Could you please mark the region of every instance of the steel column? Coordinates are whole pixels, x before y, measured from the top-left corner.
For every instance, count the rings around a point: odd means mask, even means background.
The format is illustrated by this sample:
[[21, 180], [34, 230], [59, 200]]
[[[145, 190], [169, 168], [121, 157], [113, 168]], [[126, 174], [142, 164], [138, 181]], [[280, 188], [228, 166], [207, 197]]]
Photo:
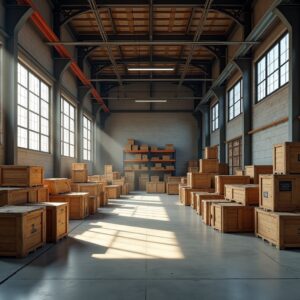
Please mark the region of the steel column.
[[210, 145], [210, 109], [209, 105], [202, 105], [200, 106], [200, 110], [202, 113], [202, 118], [204, 122], [202, 130], [202, 134], [204, 134], [205, 140], [205, 144], [202, 146], [207, 147], [211, 146]]

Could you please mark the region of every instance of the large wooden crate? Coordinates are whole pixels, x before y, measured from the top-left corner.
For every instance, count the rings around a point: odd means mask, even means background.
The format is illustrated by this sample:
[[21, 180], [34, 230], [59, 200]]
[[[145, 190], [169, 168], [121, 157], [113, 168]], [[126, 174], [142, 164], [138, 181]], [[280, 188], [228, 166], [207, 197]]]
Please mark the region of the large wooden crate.
[[219, 171], [219, 163], [217, 159], [200, 159], [199, 162], [199, 167], [200, 165], [199, 172], [200, 173], [210, 173], [217, 174]]
[[88, 164], [86, 163], [72, 163], [72, 170], [88, 170]]
[[25, 257], [31, 252], [44, 245], [46, 241], [46, 211], [44, 207], [24, 206], [5, 206], [0, 208], [0, 256], [6, 256]]
[[88, 182], [88, 170], [72, 170], [71, 172], [71, 176], [72, 182], [77, 183], [84, 183]]
[[187, 173], [187, 185], [191, 187], [192, 188], [211, 188], [212, 186], [212, 176], [214, 176], [210, 174], [198, 173]]
[[259, 205], [259, 186], [256, 184], [251, 184], [243, 185], [239, 184], [236, 184], [232, 185], [225, 185], [225, 194], [224, 192], [225, 199], [237, 202], [238, 203], [245, 205]]
[[244, 175], [246, 176], [250, 176], [251, 183], [256, 184], [260, 183], [259, 182], [259, 175], [266, 174], [272, 174], [273, 172], [273, 166], [269, 165], [248, 165], [250, 166], [245, 166]]
[[294, 211], [300, 209], [300, 175], [260, 175], [259, 194], [259, 206], [268, 210], [275, 211], [289, 212]]
[[89, 215], [89, 210], [88, 201], [89, 195], [88, 193], [76, 192], [73, 192], [69, 193], [54, 195], [50, 195], [49, 199], [51, 203], [52, 202], [68, 202], [69, 204], [69, 217], [72, 221], [73, 220], [83, 219]]
[[69, 204], [65, 202], [43, 202], [36, 204], [32, 205], [45, 207], [46, 211], [46, 239], [47, 243], [55, 243], [64, 237], [68, 236], [69, 226]]
[[269, 212], [259, 208], [255, 208], [255, 233], [257, 237], [260, 237], [265, 240], [274, 245], [279, 249], [292, 248], [300, 248], [300, 213], [274, 212]]
[[121, 186], [117, 185], [109, 185], [105, 187], [105, 191], [107, 194], [107, 198], [110, 199], [116, 199], [120, 198], [121, 192]]
[[225, 196], [214, 193], [199, 193], [195, 196], [197, 197], [197, 201], [196, 210], [197, 214], [201, 215], [201, 217], [203, 213], [203, 209], [202, 202], [204, 200], [209, 200], [213, 199], [216, 200], [216, 199], [220, 200], [224, 200], [224, 197]]
[[169, 182], [167, 182], [166, 185], [166, 193], [169, 195], [178, 195], [179, 193], [179, 183]]
[[50, 195], [54, 195], [71, 192], [71, 183], [69, 179], [65, 178], [46, 178], [48, 179], [44, 179], [44, 185], [48, 188], [49, 192]]
[[28, 166], [8, 165], [0, 165], [0, 185], [10, 187], [24, 187], [43, 186], [44, 168], [40, 166]]
[[250, 178], [249, 176], [245, 176], [227, 175], [217, 175], [219, 176], [215, 176], [215, 185], [216, 193], [222, 195], [224, 195], [225, 189], [224, 191], [224, 186], [227, 184], [250, 184]]
[[46, 187], [38, 187], [34, 188], [36, 190], [37, 196], [37, 201], [36, 201], [37, 203], [44, 202], [48, 202], [49, 200], [49, 189]]
[[156, 185], [156, 189], [157, 193], [165, 193], [165, 182], [157, 182]]
[[88, 204], [89, 210], [89, 214], [92, 215], [96, 213], [97, 212], [98, 204], [97, 202], [98, 200], [96, 196], [89, 196]]
[[1, 187], [0, 190], [0, 206], [9, 205], [18, 205], [25, 204], [30, 202], [30, 196], [29, 189], [27, 188], [17, 188], [5, 187]]
[[108, 203], [107, 193], [105, 192], [101, 192], [99, 197], [100, 207], [103, 207], [107, 205]]
[[186, 206], [190, 206], [191, 204], [191, 196], [192, 196], [191, 192], [203, 192], [208, 193], [213, 192], [213, 189], [193, 189], [189, 187], [184, 187], [182, 188], [181, 189], [180, 195], [181, 199], [181, 202]]
[[286, 143], [278, 144], [274, 145], [273, 150], [273, 163], [274, 173], [279, 174], [300, 174], [300, 142], [284, 142]]
[[214, 228], [222, 232], [227, 233], [250, 232], [254, 232], [254, 206], [244, 206], [240, 204], [234, 203], [213, 203], [211, 206], [212, 211], [211, 216], [211, 223]]
[[211, 208], [212, 204], [217, 203], [228, 203], [228, 201], [227, 200], [217, 199], [213, 199], [209, 200], [202, 200], [201, 205], [201, 215], [203, 222], [207, 225], [211, 226]]
[[72, 183], [71, 186], [71, 191], [74, 192], [84, 192], [89, 193], [90, 196], [95, 196], [95, 197], [99, 196], [101, 191], [102, 185], [98, 183], [94, 183], [88, 182], [90, 183]]
[[212, 146], [214, 147], [205, 147], [204, 152], [204, 158], [207, 159], [218, 159], [218, 147], [216, 146]]

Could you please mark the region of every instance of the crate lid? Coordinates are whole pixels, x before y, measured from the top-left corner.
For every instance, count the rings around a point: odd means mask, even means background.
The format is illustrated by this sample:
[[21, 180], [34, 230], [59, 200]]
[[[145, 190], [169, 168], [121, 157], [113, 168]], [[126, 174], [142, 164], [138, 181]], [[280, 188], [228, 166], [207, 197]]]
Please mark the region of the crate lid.
[[21, 188], [15, 187], [0, 187], [0, 192], [11, 191], [15, 191], [26, 190], [24, 191], [28, 190], [28, 188], [24, 188], [20, 187]]
[[70, 181], [70, 179], [66, 178], [45, 178], [44, 181], [66, 181], [66, 180]]
[[0, 214], [25, 214], [42, 209], [44, 209], [43, 207], [39, 206], [30, 206], [32, 205], [24, 206], [12, 206], [8, 205], [6, 206], [0, 207]]
[[28, 206], [36, 206], [45, 207], [47, 206], [56, 207], [68, 205], [68, 202], [38, 202], [40, 203], [36, 203], [28, 204]]

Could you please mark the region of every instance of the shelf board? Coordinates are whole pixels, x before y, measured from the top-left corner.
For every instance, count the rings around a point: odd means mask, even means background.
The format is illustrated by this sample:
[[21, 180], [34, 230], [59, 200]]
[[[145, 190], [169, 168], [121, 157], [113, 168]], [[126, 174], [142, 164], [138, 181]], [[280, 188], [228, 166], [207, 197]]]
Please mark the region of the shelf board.
[[149, 170], [124, 170], [124, 172], [171, 172], [175, 171], [175, 169], [173, 170], [161, 169], [155, 170], [151, 170], [147, 169]]
[[154, 153], [175, 153], [175, 152], [174, 148], [173, 150], [162, 149], [160, 150], [152, 150], [149, 152]]
[[161, 162], [162, 163], [176, 162], [176, 160], [175, 159], [165, 160], [160, 160], [156, 159], [158, 160], [150, 160], [150, 162], [159, 163]]
[[161, 169], [155, 170], [151, 169], [148, 171], [155, 172], [172, 172], [176, 170], [174, 169]]
[[175, 149], [171, 150], [163, 149], [159, 150], [122, 150], [126, 153], [138, 154], [139, 153], [175, 153]]
[[138, 160], [132, 159], [134, 160], [124, 160], [124, 163], [147, 163], [150, 161], [148, 160]]
[[124, 172], [149, 172], [148, 168], [147, 170], [124, 170]]
[[125, 153], [139, 154], [140, 153], [147, 153], [150, 151], [144, 150], [124, 150]]

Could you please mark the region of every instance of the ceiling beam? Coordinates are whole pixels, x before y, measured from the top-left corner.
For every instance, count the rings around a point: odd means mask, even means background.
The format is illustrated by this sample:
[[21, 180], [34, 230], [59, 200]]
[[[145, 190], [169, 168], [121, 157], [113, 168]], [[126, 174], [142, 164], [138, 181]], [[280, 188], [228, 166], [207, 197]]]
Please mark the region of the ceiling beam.
[[[163, 77], [164, 76], [150, 78], [149, 76], [124, 76], [122, 79], [123, 82], [178, 82], [183, 79], [177, 76], [173, 76]], [[92, 82], [117, 82], [119, 81], [115, 78], [110, 76], [101, 76], [101, 78], [95, 78], [89, 80]], [[187, 77], [182, 80], [184, 81], [191, 81], [189, 82], [195, 81], [199, 82], [203, 81], [207, 81], [211, 82], [215, 80], [212, 78], [203, 78], [191, 77]]]

